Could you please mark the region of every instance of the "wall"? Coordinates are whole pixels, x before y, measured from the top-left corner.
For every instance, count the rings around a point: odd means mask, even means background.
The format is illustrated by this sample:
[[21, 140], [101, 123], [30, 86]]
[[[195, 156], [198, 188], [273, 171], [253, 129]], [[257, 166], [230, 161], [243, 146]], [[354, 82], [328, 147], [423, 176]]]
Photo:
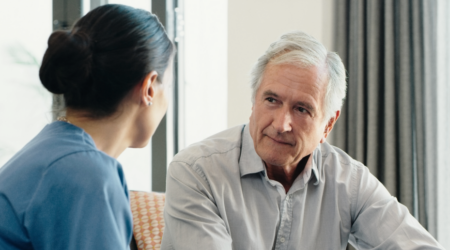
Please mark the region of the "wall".
[[184, 0], [185, 4], [184, 11], [184, 38], [185, 45], [184, 70], [184, 90], [178, 90], [184, 93], [186, 99], [178, 101], [182, 104], [180, 108], [184, 108], [185, 117], [179, 117], [179, 121], [184, 127], [183, 133], [180, 133], [184, 141], [180, 143], [180, 149], [191, 144], [204, 139], [227, 128], [227, 119], [226, 115], [227, 105], [227, 20], [227, 0]]
[[249, 82], [251, 69], [253, 65], [257, 60], [265, 51], [271, 43], [275, 41], [284, 33], [296, 30], [301, 30], [313, 36], [320, 41], [329, 49], [331, 44], [332, 31], [331, 27], [332, 15], [331, 0], [318, 0], [314, 1], [308, 0], [228, 0], [228, 83], [227, 126], [230, 127], [245, 123], [247, 123], [251, 112], [251, 103], [250, 98], [251, 94]]

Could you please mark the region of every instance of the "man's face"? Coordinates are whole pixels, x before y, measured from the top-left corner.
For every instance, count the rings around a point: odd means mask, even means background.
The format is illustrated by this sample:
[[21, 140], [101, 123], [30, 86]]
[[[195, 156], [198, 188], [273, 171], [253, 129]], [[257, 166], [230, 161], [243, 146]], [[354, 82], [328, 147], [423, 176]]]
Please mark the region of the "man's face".
[[327, 134], [328, 125], [324, 120], [323, 103], [326, 91], [327, 79], [324, 69], [319, 67], [310, 67], [304, 68], [288, 64], [273, 64], [269, 63], [266, 67], [260, 86], [256, 93], [249, 125], [256, 152], [266, 164], [282, 167], [288, 166], [295, 167], [302, 158], [312, 153], [317, 146]]

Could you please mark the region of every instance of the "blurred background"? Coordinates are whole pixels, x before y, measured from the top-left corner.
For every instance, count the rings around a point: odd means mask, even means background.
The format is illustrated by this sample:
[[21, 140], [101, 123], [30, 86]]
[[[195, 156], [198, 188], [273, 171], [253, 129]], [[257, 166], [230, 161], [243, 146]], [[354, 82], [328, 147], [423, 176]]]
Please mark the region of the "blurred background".
[[445, 183], [450, 176], [448, 155], [450, 151], [450, 133], [448, 127], [450, 123], [450, 48], [447, 44], [450, 37], [450, 3], [444, 0], [261, 0], [30, 0], [13, 1], [0, 0], [0, 168], [46, 125], [53, 120], [61, 109], [60, 98], [50, 94], [41, 86], [38, 74], [40, 64], [47, 45], [47, 39], [53, 30], [70, 28], [77, 19], [99, 5], [110, 3], [124, 4], [150, 11], [156, 14], [177, 46], [175, 77], [169, 109], [148, 147], [141, 149], [127, 149], [118, 160], [122, 163], [130, 189], [164, 192], [167, 166], [175, 154], [187, 146], [227, 128], [247, 123], [251, 112], [249, 77], [252, 66], [268, 47], [284, 33], [295, 30], [301, 30], [315, 37], [329, 50], [337, 52], [342, 58], [348, 72], [348, 92], [341, 116], [328, 142], [343, 149], [356, 159], [367, 165], [372, 172], [446, 248], [450, 248], [450, 189]]

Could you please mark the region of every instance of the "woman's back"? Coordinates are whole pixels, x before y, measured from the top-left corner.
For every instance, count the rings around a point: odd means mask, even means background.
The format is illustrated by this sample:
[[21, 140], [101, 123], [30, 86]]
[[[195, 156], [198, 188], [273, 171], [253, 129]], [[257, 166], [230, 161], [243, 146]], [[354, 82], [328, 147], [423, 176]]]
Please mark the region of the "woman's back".
[[69, 249], [95, 249], [126, 249], [132, 234], [132, 229], [130, 225], [132, 220], [128, 205], [128, 193], [121, 165], [113, 158], [98, 150], [90, 136], [81, 129], [66, 122], [55, 122], [48, 125], [0, 170], [0, 240], [0, 249]]

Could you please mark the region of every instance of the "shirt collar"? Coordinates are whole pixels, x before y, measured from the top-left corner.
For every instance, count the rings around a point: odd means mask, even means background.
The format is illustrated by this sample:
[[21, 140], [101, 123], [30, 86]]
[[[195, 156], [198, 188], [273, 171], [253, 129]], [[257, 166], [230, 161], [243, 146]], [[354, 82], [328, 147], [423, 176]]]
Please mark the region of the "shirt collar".
[[55, 121], [47, 125], [46, 124], [46, 129], [47, 129], [53, 133], [57, 134], [66, 133], [70, 134], [71, 137], [76, 136], [80, 136], [86, 144], [87, 144], [97, 149], [96, 145], [92, 137], [81, 128], [70, 123], [63, 121]]
[[262, 172], [265, 170], [265, 166], [261, 158], [257, 154], [255, 150], [253, 140], [250, 134], [248, 125], [244, 125], [241, 138], [241, 151], [239, 163], [240, 173], [241, 177], [246, 175], [251, 174]]
[[311, 169], [310, 176], [312, 171], [312, 173], [313, 173], [311, 177], [315, 179], [314, 183], [312, 184], [317, 185], [318, 185], [320, 181], [320, 172], [318, 169], [318, 160], [321, 154], [320, 153], [320, 145], [322, 144], [319, 144], [313, 152], [312, 155], [312, 157], [310, 157], [309, 162], [311, 162]]
[[318, 185], [320, 180], [320, 173], [317, 167], [318, 166], [318, 162], [317, 160], [320, 154], [319, 155], [320, 148], [320, 144], [319, 144], [308, 159], [308, 163], [306, 163], [306, 165], [305, 169], [308, 169], [308, 176], [305, 176], [305, 183], [306, 183], [311, 180], [313, 178], [315, 179], [313, 184], [316, 185]]
[[[243, 127], [241, 139], [241, 152], [239, 162], [240, 173], [241, 177], [245, 176], [245, 175], [257, 173], [265, 171], [265, 166], [263, 161], [256, 152], [254, 147], [254, 143], [250, 133], [248, 124]], [[317, 148], [313, 152], [306, 165], [304, 173], [301, 174], [306, 184], [311, 178], [315, 179], [313, 185], [318, 185], [320, 180], [320, 175], [318, 169], [318, 161], [320, 153], [320, 143]]]

